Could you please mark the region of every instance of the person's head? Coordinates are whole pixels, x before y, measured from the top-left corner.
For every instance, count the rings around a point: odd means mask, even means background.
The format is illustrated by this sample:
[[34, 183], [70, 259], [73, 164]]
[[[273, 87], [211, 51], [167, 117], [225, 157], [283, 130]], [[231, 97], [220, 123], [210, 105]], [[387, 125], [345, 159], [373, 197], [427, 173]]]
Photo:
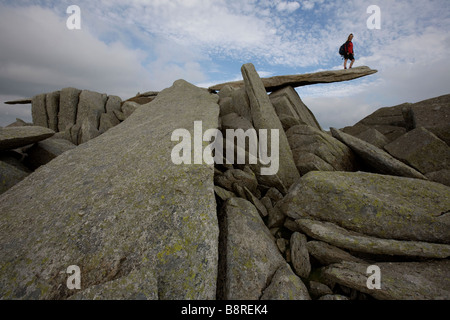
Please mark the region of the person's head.
[[348, 37], [348, 41], [352, 41], [353, 37], [353, 36], [352, 32]]

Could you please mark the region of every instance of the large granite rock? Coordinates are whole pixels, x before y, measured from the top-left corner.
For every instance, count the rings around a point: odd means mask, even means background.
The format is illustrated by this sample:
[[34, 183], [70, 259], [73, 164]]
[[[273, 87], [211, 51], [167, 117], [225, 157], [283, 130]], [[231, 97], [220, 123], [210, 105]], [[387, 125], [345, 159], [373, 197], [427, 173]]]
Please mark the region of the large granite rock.
[[308, 125], [313, 127], [321, 131], [320, 125], [314, 115], [311, 111], [303, 102], [298, 94], [292, 86], [288, 86], [271, 93], [269, 97], [279, 117], [283, 115], [289, 116], [299, 120], [300, 123]]
[[[278, 146], [275, 144], [279, 152], [279, 168], [277, 174], [286, 188], [289, 188], [300, 176], [295, 165], [290, 147], [282, 125], [272, 105], [259, 76], [252, 64], [244, 64], [241, 69], [245, 84], [245, 89], [249, 98], [254, 128], [258, 130], [263, 129], [268, 129], [268, 137], [271, 137], [270, 130], [278, 130], [279, 136]], [[271, 150], [272, 141], [268, 140], [268, 154], [274, 154]]]
[[297, 125], [290, 128], [286, 133], [290, 147], [291, 147], [297, 169], [303, 175], [311, 171], [355, 171], [356, 167], [356, 161], [355, 156], [351, 149], [338, 140], [318, 129], [307, 125]]
[[441, 184], [422, 180], [359, 172], [354, 173], [346, 172], [310, 172], [293, 185], [286, 196], [275, 205], [286, 215], [294, 219], [304, 218], [332, 222], [346, 229], [379, 238], [444, 243], [450, 243], [450, 236], [449, 232], [450, 222], [448, 211], [450, 207], [450, 188]]
[[388, 138], [377, 130], [373, 128], [368, 128], [370, 129], [365, 130], [360, 133], [355, 135], [356, 137], [369, 143], [381, 149], [390, 142]]
[[46, 128], [38, 126], [24, 126], [20, 127], [12, 127], [0, 128], [0, 151], [5, 150], [18, 148], [44, 140], [54, 135], [55, 133], [53, 130]]
[[[345, 70], [324, 71], [315, 73], [306, 74], [290, 75], [276, 76], [268, 78], [262, 78], [263, 84], [267, 92], [272, 92], [287, 86], [296, 87], [321, 83], [329, 83], [345, 81], [355, 79], [376, 73], [378, 70], [373, 70], [366, 66], [363, 66]], [[211, 90], [221, 90], [224, 86], [228, 85], [235, 88], [240, 88], [244, 86], [244, 81], [234, 81], [215, 85], [208, 88]]]
[[384, 262], [375, 264], [380, 268], [380, 279], [381, 289], [369, 289], [367, 283], [370, 273], [367, 273], [369, 264], [350, 262], [344, 262], [326, 267], [322, 273], [324, 278], [342, 285], [368, 294], [377, 299], [392, 300], [450, 300], [450, 260], [443, 260], [441, 261], [417, 262]]
[[[99, 137], [63, 154], [36, 171], [0, 197], [0, 299], [62, 299], [71, 297], [82, 298], [96, 296], [104, 299], [147, 298], [174, 299], [213, 299], [216, 295], [218, 248], [218, 228], [213, 183], [213, 167], [209, 165], [175, 165], [171, 159], [171, 150], [176, 144], [169, 138], [175, 129], [184, 128], [193, 133], [193, 121], [200, 120], [209, 128], [217, 128], [219, 109], [215, 96], [180, 79], [172, 87], [162, 91], [152, 103], [140, 107], [125, 121]], [[65, 272], [70, 265], [79, 266], [81, 271], [81, 290], [70, 290], [66, 285], [69, 275]]]
[[446, 170], [450, 170], [450, 148], [447, 144], [425, 128], [419, 127], [407, 133], [391, 143], [385, 146], [385, 149], [393, 156], [419, 171], [423, 174], [434, 172], [446, 169]]
[[[98, 115], [98, 119], [101, 113], [105, 113], [105, 107], [107, 100], [107, 95], [92, 91], [87, 90], [83, 90], [80, 94], [79, 99], [77, 113], [76, 123], [82, 123], [89, 116], [93, 114]], [[98, 122], [97, 127], [98, 129]]]
[[414, 128], [424, 127], [425, 128], [433, 133], [450, 145], [450, 94], [445, 95], [425, 100], [415, 103], [411, 105], [411, 119]]
[[295, 275], [292, 271], [291, 267], [285, 262], [275, 273], [269, 285], [265, 290], [260, 300], [311, 300], [309, 293], [305, 285], [300, 278]]
[[[286, 268], [286, 262], [281, 255], [272, 236], [259, 215], [255, 207], [249, 201], [239, 198], [231, 198], [223, 206], [221, 216], [223, 229], [221, 234], [223, 247], [221, 250], [220, 287], [224, 291], [219, 293], [219, 298], [230, 300], [257, 300], [261, 298], [275, 298], [281, 295], [283, 287], [290, 289], [282, 294], [284, 295], [293, 299], [305, 298], [309, 297], [306, 288], [299, 278], [294, 274], [290, 268]], [[280, 269], [284, 269], [281, 273]]]
[[59, 131], [65, 131], [68, 127], [72, 127], [76, 123], [77, 113], [77, 109], [81, 90], [74, 88], [63, 88], [60, 92], [60, 99], [58, 119], [58, 127]]
[[59, 112], [60, 96], [60, 91], [54, 91], [56, 92], [48, 93], [46, 96], [46, 108], [48, 119], [48, 127], [56, 132], [58, 131], [58, 116]]
[[415, 169], [410, 167], [393, 157], [385, 151], [373, 145], [334, 128], [331, 128], [331, 132], [334, 137], [342, 142], [352, 149], [355, 153], [361, 157], [365, 163], [378, 173], [399, 176], [428, 180], [427, 178]]
[[308, 241], [307, 244], [307, 248], [309, 253], [312, 258], [316, 260], [319, 264], [323, 265], [327, 265], [344, 261], [360, 262], [364, 262], [364, 260], [353, 256], [348, 252], [331, 245], [325, 242], [319, 241]]
[[46, 94], [41, 94], [34, 96], [32, 99], [32, 116], [33, 124], [37, 126], [40, 126], [48, 128], [48, 117], [46, 107]]

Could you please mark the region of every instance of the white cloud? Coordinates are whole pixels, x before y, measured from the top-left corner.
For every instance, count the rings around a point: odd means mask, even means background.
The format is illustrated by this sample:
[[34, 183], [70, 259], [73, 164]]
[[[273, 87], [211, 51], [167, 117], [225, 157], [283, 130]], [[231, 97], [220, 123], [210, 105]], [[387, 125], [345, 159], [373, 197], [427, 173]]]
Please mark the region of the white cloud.
[[[355, 98], [356, 104], [378, 106], [385, 100], [387, 104], [428, 98], [432, 95], [448, 93], [450, 66], [446, 58], [450, 49], [450, 18], [446, 10], [448, 0], [401, 0], [397, 1], [379, 0], [377, 4], [381, 10], [381, 30], [368, 30], [366, 24], [369, 15], [366, 10], [370, 3], [358, 0], [342, 0], [326, 2], [322, 0], [288, 1], [272, 0], [136, 0], [124, 2], [120, 0], [78, 1], [82, 14], [82, 31], [70, 32], [65, 27], [66, 9], [72, 0], [53, 2], [28, 0], [15, 7], [0, 5], [0, 30], [8, 30], [0, 33], [0, 94], [31, 95], [70, 85], [125, 96], [141, 91], [163, 89], [181, 77], [193, 83], [214, 84], [235, 77], [243, 63], [253, 62], [259, 71], [270, 70], [270, 75], [289, 74], [343, 68], [337, 50], [351, 32], [355, 34], [356, 65], [366, 65], [379, 70], [379, 74], [367, 78], [367, 82], [352, 82], [308, 89], [303, 94], [305, 99], [312, 99], [324, 108], [327, 103], [337, 104], [336, 110], [345, 110], [348, 101]], [[19, 6], [37, 2], [50, 9]], [[336, 122], [348, 115], [336, 115]], [[343, 99], [340, 104], [333, 97]]]
[[1, 93], [5, 93], [28, 96], [40, 93], [45, 89], [52, 90], [67, 86], [73, 86], [81, 88], [87, 88], [112, 94], [127, 95], [137, 90], [143, 89], [150, 84], [149, 74], [140, 63], [146, 55], [140, 50], [127, 48], [121, 43], [115, 42], [108, 45], [93, 37], [89, 30], [85, 27], [78, 31], [69, 31], [66, 27], [65, 20], [60, 18], [50, 10], [37, 7], [14, 8], [3, 6], [0, 11], [0, 30], [11, 30], [0, 34], [0, 66], [2, 71], [0, 75]]
[[294, 1], [295, 2], [291, 2], [281, 1], [283, 2], [278, 3], [277, 7], [276, 7], [278, 11], [286, 11], [291, 12], [296, 11], [299, 7], [300, 9], [300, 5], [298, 2]]

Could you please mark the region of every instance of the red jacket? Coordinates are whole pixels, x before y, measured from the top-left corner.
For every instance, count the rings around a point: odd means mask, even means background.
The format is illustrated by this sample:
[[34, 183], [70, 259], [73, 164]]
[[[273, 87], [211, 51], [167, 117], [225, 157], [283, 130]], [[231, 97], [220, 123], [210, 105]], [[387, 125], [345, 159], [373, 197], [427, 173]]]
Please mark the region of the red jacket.
[[353, 50], [353, 43], [351, 41], [347, 41], [347, 52], [348, 54], [352, 54], [354, 53]]

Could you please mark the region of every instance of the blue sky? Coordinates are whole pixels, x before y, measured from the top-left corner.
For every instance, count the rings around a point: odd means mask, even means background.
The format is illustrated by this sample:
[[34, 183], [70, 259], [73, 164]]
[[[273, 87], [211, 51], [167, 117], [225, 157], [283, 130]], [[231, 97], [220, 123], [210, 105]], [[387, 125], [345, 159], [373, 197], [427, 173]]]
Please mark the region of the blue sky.
[[[425, 1], [421, 0], [339, 1], [313, 0], [304, 1], [232, 0], [104, 0], [98, 1], [70, 0], [66, 1], [0, 1], [0, 126], [13, 122], [16, 117], [31, 121], [29, 106], [6, 106], [2, 102], [13, 99], [24, 98], [70, 86], [118, 95], [125, 99], [145, 91], [161, 90], [172, 85], [175, 80], [182, 79], [203, 87], [218, 83], [241, 79], [240, 66], [252, 61], [261, 77], [312, 72], [342, 68], [342, 61], [337, 51], [350, 32], [354, 34], [356, 66], [366, 65], [379, 71], [376, 75], [344, 83], [308, 86], [296, 89], [324, 128], [350, 126], [380, 107], [421, 100], [449, 93], [450, 73], [450, 0]], [[79, 5], [81, 12], [81, 30], [69, 30], [65, 24], [70, 15], [65, 12], [70, 5]], [[381, 30], [367, 29], [367, 21], [371, 15], [366, 9], [371, 5], [377, 5], [381, 11]]]

